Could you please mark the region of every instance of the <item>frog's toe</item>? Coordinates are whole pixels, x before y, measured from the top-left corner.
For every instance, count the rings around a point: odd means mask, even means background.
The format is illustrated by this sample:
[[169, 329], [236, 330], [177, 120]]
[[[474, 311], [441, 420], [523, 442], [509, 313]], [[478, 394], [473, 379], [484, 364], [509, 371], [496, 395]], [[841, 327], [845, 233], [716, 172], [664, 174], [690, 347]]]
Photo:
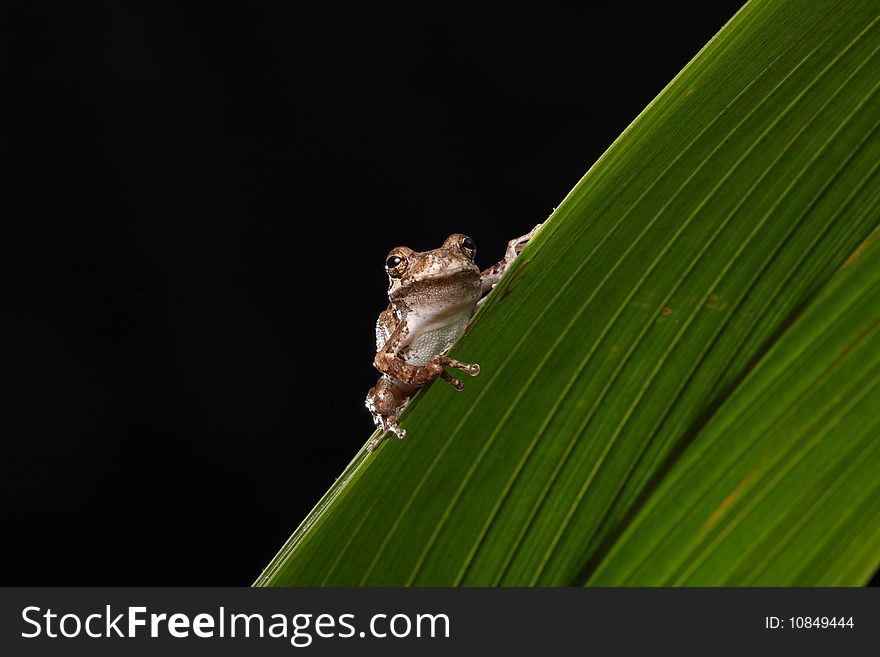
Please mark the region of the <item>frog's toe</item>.
[[395, 417], [384, 417], [380, 416], [376, 420], [377, 427], [381, 429], [381, 432], [371, 440], [367, 446], [367, 452], [373, 452], [383, 439], [387, 436], [388, 432], [394, 433], [398, 439], [403, 439], [406, 434], [406, 430], [400, 427], [397, 423]]
[[458, 379], [454, 377], [444, 370], [440, 375], [442, 379], [446, 381], [451, 385], [458, 391], [462, 390], [464, 386], [462, 382]]

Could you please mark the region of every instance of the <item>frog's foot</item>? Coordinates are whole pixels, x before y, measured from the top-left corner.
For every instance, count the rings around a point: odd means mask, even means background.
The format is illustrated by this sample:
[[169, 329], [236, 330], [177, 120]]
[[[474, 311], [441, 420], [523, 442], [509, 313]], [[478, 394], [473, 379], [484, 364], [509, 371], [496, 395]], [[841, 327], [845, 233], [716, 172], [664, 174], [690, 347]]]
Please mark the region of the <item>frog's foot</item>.
[[370, 452], [374, 450], [389, 431], [395, 433], [399, 439], [403, 439], [407, 432], [397, 424], [397, 418], [406, 406], [409, 400], [410, 392], [397, 382], [393, 381], [390, 377], [383, 376], [369, 392], [365, 401], [365, 405], [371, 413], [374, 423], [383, 432], [371, 440], [366, 449]]
[[463, 371], [471, 376], [477, 376], [480, 372], [480, 366], [475, 363], [465, 363], [441, 354], [437, 354], [430, 359], [426, 367], [431, 371], [435, 372], [434, 376], [441, 378], [449, 383], [457, 390], [462, 390], [464, 386], [462, 382], [445, 371], [444, 366], [455, 368]]
[[467, 363], [456, 360], [446, 356], [442, 356], [442, 364], [465, 372], [471, 376], [477, 376], [480, 372], [480, 366], [475, 363]]
[[508, 268], [510, 264], [522, 251], [526, 245], [536, 234], [543, 224], [539, 222], [529, 233], [509, 241], [506, 249], [504, 261]]
[[444, 370], [440, 375], [440, 379], [441, 378], [449, 383], [458, 391], [462, 390], [464, 386], [463, 382], [456, 378], [452, 376]]
[[[504, 258], [491, 267], [481, 272], [481, 285], [483, 295], [488, 294], [498, 283], [511, 266], [515, 259], [523, 250], [528, 243], [535, 235], [541, 227], [542, 223], [538, 223], [529, 233], [509, 241], [506, 249]], [[484, 296], [478, 301], [477, 306], [479, 307], [487, 296]]]
[[388, 434], [388, 432], [392, 432], [396, 435], [398, 439], [403, 439], [407, 432], [397, 424], [395, 417], [390, 417], [374, 416], [374, 420], [378, 428], [383, 431], [373, 438], [367, 446], [367, 451], [372, 453], [381, 442]]

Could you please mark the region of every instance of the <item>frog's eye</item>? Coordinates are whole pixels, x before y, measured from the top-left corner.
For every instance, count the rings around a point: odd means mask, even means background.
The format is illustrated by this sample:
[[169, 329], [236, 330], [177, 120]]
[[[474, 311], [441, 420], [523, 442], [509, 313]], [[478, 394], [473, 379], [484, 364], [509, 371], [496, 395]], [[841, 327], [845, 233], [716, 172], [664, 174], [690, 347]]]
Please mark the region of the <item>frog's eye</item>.
[[399, 278], [407, 268], [408, 264], [406, 257], [395, 254], [388, 257], [385, 264], [386, 270], [389, 276], [393, 278]]
[[463, 236], [460, 241], [460, 247], [462, 251], [469, 259], [473, 260], [475, 256], [476, 252], [476, 245], [473, 239], [467, 236]]

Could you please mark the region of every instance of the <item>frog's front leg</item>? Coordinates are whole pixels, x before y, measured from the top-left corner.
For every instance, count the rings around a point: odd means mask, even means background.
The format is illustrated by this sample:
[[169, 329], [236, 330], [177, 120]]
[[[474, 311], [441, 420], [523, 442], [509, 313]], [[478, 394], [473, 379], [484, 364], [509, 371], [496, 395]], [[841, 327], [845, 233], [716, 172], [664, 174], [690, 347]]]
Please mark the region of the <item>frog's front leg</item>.
[[439, 377], [451, 384], [457, 390], [463, 389], [463, 383], [445, 371], [444, 366], [452, 367], [463, 371], [472, 376], [478, 375], [480, 371], [479, 365], [474, 363], [465, 363], [449, 357], [443, 354], [436, 354], [430, 357], [424, 365], [417, 365], [406, 361], [396, 355], [395, 350], [384, 349], [375, 356], [374, 365], [379, 371], [392, 377], [412, 387], [421, 387]]
[[[439, 377], [448, 382], [457, 390], [461, 390], [463, 386], [462, 382], [452, 376], [443, 369], [444, 364], [460, 369], [475, 377], [480, 371], [479, 365], [464, 363], [440, 354], [432, 356], [424, 366], [411, 364], [383, 349], [375, 358], [374, 365], [384, 374], [366, 396], [366, 405], [372, 415], [376, 426], [384, 431], [392, 431], [402, 440], [406, 433], [397, 423], [397, 418], [406, 406], [412, 393], [419, 387]], [[385, 434], [383, 433], [374, 438], [366, 449], [371, 452], [378, 446]]]
[[[485, 295], [495, 286], [510, 267], [515, 259], [521, 252], [538, 231], [543, 224], [539, 223], [527, 234], [509, 241], [507, 247], [504, 258], [493, 266], [486, 269], [481, 273], [481, 278], [482, 294]], [[482, 303], [486, 296], [477, 303]]]

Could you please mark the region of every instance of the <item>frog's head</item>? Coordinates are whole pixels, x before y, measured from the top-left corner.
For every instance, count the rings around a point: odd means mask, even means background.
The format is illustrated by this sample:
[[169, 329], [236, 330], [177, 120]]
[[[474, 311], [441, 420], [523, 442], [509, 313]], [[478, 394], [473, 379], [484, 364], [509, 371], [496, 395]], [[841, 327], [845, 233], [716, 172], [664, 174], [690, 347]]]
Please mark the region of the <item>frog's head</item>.
[[[448, 289], [448, 283], [456, 283], [451, 287], [458, 288], [463, 279], [470, 282], [470, 278], [479, 285], [480, 270], [475, 263], [476, 245], [470, 237], [456, 233], [448, 237], [440, 248], [422, 252], [417, 252], [405, 246], [397, 247], [390, 251], [385, 262], [385, 268], [389, 278], [389, 297], [393, 300], [401, 298], [417, 291], [421, 294], [430, 294], [433, 289]], [[469, 291], [470, 285], [466, 285]]]

